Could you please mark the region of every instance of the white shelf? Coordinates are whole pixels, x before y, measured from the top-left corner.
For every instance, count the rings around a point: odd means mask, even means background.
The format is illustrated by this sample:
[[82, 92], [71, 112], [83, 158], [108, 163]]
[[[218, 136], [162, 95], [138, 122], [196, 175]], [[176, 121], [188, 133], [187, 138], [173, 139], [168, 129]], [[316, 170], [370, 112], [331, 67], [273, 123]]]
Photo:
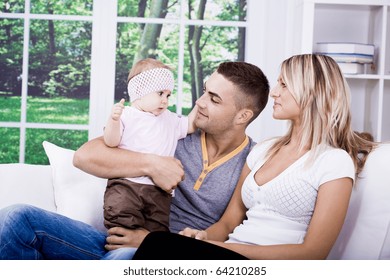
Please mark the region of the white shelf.
[[390, 108], [390, 0], [369, 1], [361, 0], [303, 0], [303, 4], [299, 7], [303, 9], [301, 53], [313, 53], [317, 42], [355, 42], [375, 45], [374, 68], [366, 67], [366, 74], [352, 75], [345, 75], [351, 90], [351, 97], [352, 125], [354, 130], [368, 132], [372, 134], [377, 141], [390, 141], [390, 114], [384, 108]]
[[371, 80], [369, 79], [376, 80], [382, 78], [378, 75], [368, 74], [358, 74], [354, 75], [350, 74], [345, 74], [344, 76], [348, 79], [364, 79]]

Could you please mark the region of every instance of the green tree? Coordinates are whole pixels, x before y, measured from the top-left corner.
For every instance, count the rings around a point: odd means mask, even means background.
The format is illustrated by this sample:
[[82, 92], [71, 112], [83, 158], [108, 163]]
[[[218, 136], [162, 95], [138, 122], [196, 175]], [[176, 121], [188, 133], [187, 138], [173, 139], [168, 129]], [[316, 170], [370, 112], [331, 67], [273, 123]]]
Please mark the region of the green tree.
[[[75, 83], [81, 85], [75, 88], [68, 88], [67, 92], [61, 91], [55, 95], [87, 97], [89, 89], [89, 80], [91, 37], [92, 23], [85, 21], [47, 20], [31, 19], [30, 24], [28, 82], [28, 95], [33, 96], [53, 96], [54, 88], [63, 88], [70, 84], [62, 84], [62, 79], [53, 79], [53, 73], [66, 73], [62, 70], [70, 63], [76, 69], [84, 70], [84, 75], [74, 75]], [[0, 19], [0, 91], [20, 95], [21, 91], [21, 80], [23, 60], [23, 20], [17, 19]], [[64, 0], [58, 1], [48, 0], [31, 1], [31, 14], [39, 14], [92, 15], [92, 0]], [[4, 13], [23, 12], [24, 1], [6, 0], [4, 4], [0, 4], [0, 8]]]
[[[202, 25], [197, 26], [189, 25], [188, 40], [188, 46], [190, 58], [190, 69], [191, 73], [193, 73], [191, 81], [192, 107], [195, 105], [195, 101], [200, 97], [203, 92], [203, 73], [201, 47], [200, 43], [203, 28]], [[200, 20], [204, 19], [205, 8], [206, 6], [207, 0], [200, 0], [198, 6], [196, 14], [196, 19]], [[194, 1], [189, 0], [188, 3], [189, 14], [190, 20], [193, 9]]]
[[4, 92], [8, 95], [12, 95], [21, 96], [21, 88], [22, 80], [21, 80], [23, 60], [23, 20], [17, 19], [0, 19], [0, 92]]
[[[139, 45], [139, 49], [134, 58], [133, 64], [142, 59], [149, 57], [156, 58], [156, 52], [158, 45], [158, 40], [160, 36], [161, 32], [162, 26], [161, 24], [145, 24], [143, 27], [141, 40]], [[167, 11], [168, 4], [169, 0], [151, 0], [150, 5], [150, 17], [161, 18], [165, 18]]]

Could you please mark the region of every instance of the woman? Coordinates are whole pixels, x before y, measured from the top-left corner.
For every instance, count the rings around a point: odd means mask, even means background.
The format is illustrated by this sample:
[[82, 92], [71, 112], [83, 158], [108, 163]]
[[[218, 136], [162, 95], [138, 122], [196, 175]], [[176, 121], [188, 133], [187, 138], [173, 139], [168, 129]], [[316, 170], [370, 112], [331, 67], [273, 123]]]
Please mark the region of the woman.
[[376, 144], [351, 131], [350, 94], [348, 86], [336, 62], [328, 56], [311, 54], [292, 56], [283, 62], [277, 84], [270, 95], [274, 100], [273, 118], [290, 121], [290, 127], [286, 135], [259, 143], [249, 154], [234, 194], [224, 214], [219, 221], [204, 231], [187, 228], [180, 233], [185, 236], [159, 233], [149, 234], [136, 252], [134, 259], [164, 259], [168, 249], [173, 255], [173, 259], [242, 259], [325, 259], [333, 246], [344, 222], [355, 177], [362, 170], [367, 156]]

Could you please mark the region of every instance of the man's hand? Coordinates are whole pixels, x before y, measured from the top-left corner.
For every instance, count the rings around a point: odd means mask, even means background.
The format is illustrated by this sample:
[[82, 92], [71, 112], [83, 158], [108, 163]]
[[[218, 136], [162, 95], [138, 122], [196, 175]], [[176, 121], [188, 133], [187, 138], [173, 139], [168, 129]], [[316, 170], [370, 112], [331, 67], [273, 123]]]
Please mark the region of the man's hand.
[[155, 184], [168, 193], [171, 193], [184, 178], [184, 170], [182, 165], [180, 161], [172, 157], [168, 157], [153, 155], [148, 155], [154, 158], [150, 161], [154, 163], [149, 165], [149, 169], [148, 174], [151, 177]]
[[207, 240], [207, 232], [203, 230], [200, 230], [189, 228], [188, 227], [178, 233], [181, 235], [182, 235], [193, 238], [201, 240]]
[[114, 227], [108, 230], [108, 235], [109, 235], [106, 239], [107, 243], [104, 248], [110, 251], [116, 249], [124, 247], [134, 247], [138, 248], [141, 243], [146, 236], [150, 232], [145, 229], [141, 229], [143, 228], [132, 230], [119, 227]]

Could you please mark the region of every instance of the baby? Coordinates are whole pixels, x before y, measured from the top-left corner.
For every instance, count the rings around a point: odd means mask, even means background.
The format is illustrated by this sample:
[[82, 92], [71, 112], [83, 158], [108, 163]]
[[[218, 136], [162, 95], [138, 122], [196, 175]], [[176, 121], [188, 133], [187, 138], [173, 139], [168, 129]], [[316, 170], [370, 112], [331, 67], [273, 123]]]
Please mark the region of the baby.
[[[114, 105], [111, 114], [104, 131], [104, 141], [108, 147], [116, 147], [144, 153], [152, 153], [162, 156], [173, 156], [177, 145], [178, 140], [195, 131], [194, 121], [197, 110], [195, 106], [188, 117], [178, 115], [167, 110], [169, 98], [174, 87], [174, 75], [168, 66], [157, 60], [149, 58], [137, 62], [131, 70], [128, 79], [128, 91], [130, 98], [131, 106], [124, 106], [124, 99]], [[169, 217], [172, 194], [166, 192], [154, 184], [150, 178], [145, 176], [133, 178], [113, 178], [108, 180], [107, 186], [104, 197], [104, 222], [106, 229], [117, 226], [131, 229], [142, 228], [152, 231], [169, 231]]]

